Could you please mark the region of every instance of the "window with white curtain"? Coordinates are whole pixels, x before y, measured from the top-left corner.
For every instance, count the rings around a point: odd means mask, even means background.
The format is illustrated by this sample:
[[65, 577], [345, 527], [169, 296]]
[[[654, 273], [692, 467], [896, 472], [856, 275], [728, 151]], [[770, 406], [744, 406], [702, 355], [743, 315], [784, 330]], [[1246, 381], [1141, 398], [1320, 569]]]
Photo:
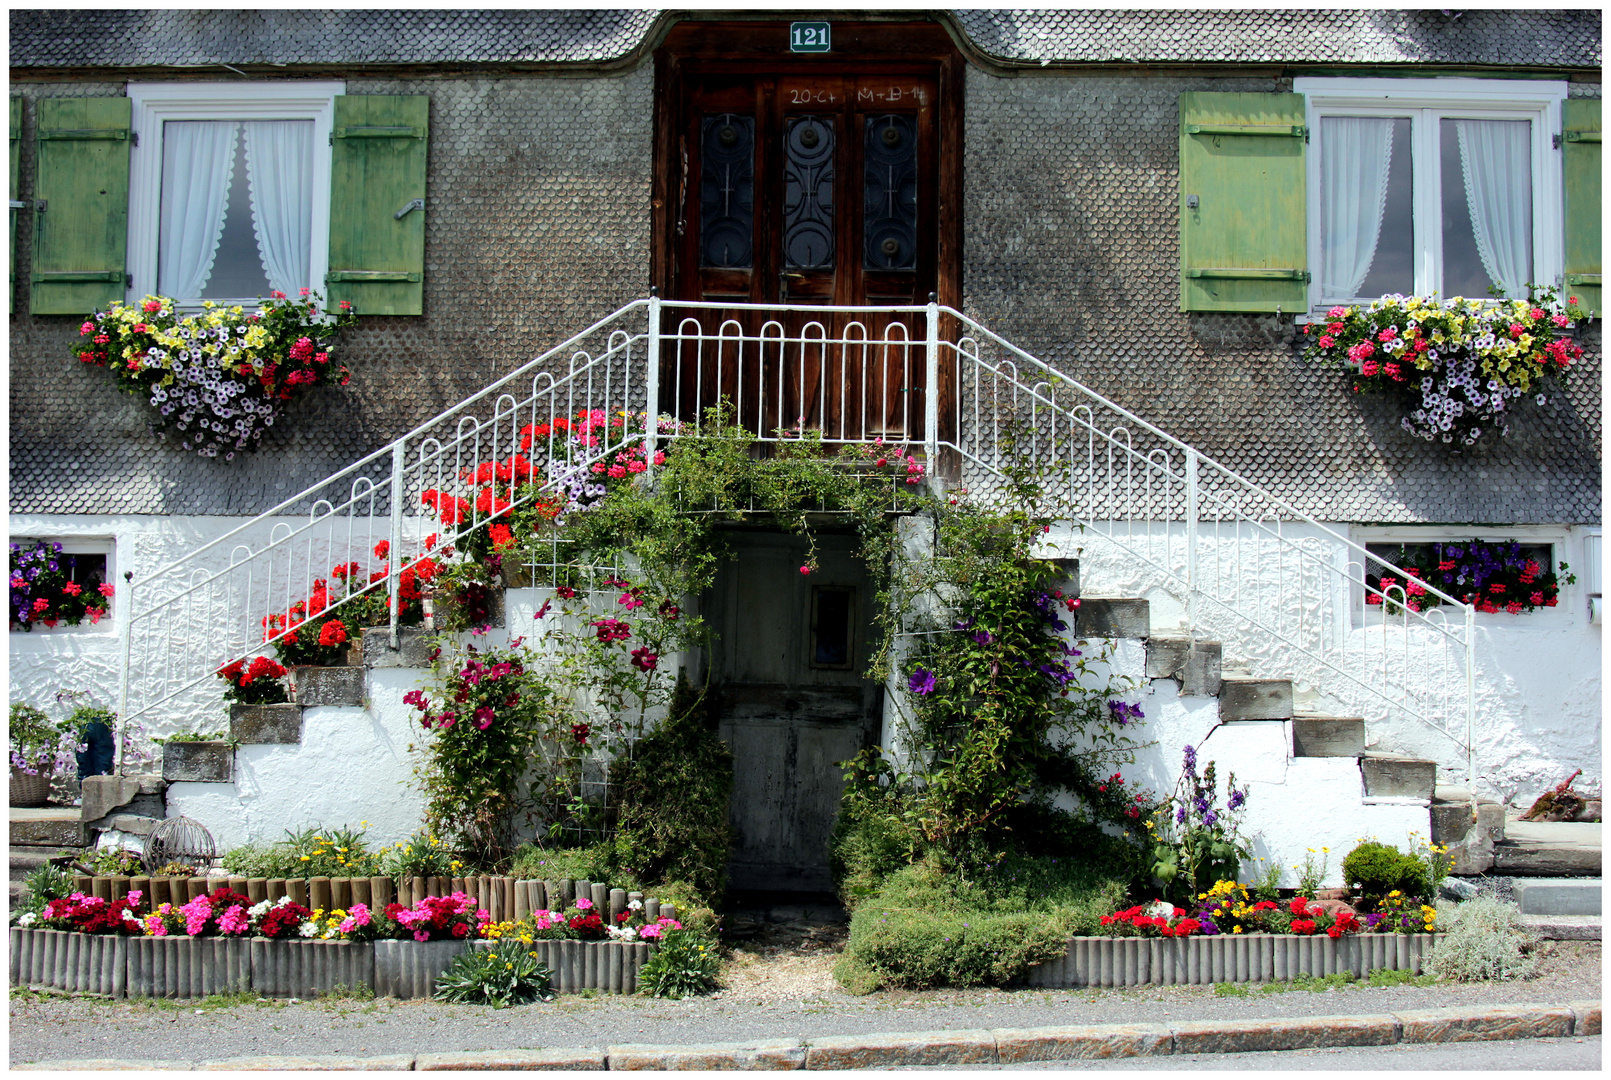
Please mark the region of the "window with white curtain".
[[296, 83], [129, 84], [138, 141], [131, 155], [129, 249], [132, 300], [154, 292], [186, 303], [251, 301], [278, 292], [297, 297], [303, 288], [323, 292], [329, 219], [330, 140], [334, 97], [344, 91], [341, 82]]
[[1461, 79], [1367, 79], [1299, 78], [1293, 88], [1305, 95], [1310, 136], [1308, 210], [1312, 308], [1372, 300], [1392, 293], [1484, 298], [1496, 294], [1525, 296], [1528, 284], [1559, 284], [1563, 270], [1560, 152], [1552, 143], [1559, 130], [1565, 83]]

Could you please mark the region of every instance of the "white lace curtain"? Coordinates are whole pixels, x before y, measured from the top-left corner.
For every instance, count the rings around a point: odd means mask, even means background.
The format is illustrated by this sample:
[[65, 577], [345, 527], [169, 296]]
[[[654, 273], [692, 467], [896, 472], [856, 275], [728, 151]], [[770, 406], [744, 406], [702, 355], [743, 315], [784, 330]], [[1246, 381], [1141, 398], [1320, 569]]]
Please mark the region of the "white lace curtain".
[[1335, 298], [1357, 297], [1374, 260], [1384, 215], [1391, 160], [1393, 125], [1392, 118], [1358, 117], [1326, 117], [1322, 119], [1323, 152], [1321, 171], [1321, 289], [1323, 296]]
[[[187, 299], [201, 296], [211, 274], [225, 227], [241, 124], [233, 120], [165, 123], [159, 245], [162, 253], [158, 290], [165, 295]], [[272, 288], [292, 296], [307, 283], [311, 238], [312, 174], [312, 125], [306, 121], [245, 121], [246, 175], [254, 235], [263, 270]]]
[[1531, 124], [1525, 121], [1455, 120], [1467, 202], [1479, 257], [1490, 280], [1499, 285], [1508, 296], [1522, 296], [1531, 277]]

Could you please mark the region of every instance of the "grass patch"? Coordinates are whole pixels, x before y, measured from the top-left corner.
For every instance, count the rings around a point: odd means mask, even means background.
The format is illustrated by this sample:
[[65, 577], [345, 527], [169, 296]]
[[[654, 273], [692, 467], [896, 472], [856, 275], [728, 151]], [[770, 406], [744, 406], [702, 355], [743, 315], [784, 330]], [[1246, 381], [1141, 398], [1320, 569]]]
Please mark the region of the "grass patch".
[[1235, 997], [1239, 998], [1251, 996], [1251, 992], [1245, 985], [1236, 983], [1215, 983], [1214, 988], [1214, 996], [1219, 997]]
[[317, 992], [315, 998], [320, 1001], [348, 1001], [369, 1002], [374, 1001], [376, 996], [373, 987], [365, 984], [358, 984], [350, 987], [343, 983], [338, 983], [329, 990]]

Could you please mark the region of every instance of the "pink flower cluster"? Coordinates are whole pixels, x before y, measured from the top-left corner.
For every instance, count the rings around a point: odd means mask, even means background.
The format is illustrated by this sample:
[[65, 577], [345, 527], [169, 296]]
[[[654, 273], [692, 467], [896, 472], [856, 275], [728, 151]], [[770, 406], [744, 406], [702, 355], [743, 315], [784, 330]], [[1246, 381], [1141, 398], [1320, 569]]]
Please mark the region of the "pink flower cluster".
[[446, 897], [426, 897], [412, 909], [396, 903], [387, 906], [384, 913], [411, 933], [414, 939], [420, 942], [450, 937], [457, 938], [480, 935], [482, 928], [491, 920], [488, 912], [477, 908], [477, 900], [461, 892], [455, 892]]

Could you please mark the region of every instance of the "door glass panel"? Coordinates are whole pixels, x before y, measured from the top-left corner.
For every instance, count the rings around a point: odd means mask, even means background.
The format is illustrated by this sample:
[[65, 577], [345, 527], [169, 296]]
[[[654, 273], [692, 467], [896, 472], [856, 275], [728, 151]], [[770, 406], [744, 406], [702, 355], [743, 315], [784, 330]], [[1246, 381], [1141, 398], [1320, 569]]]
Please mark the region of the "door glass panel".
[[852, 666], [853, 646], [852, 620], [854, 613], [854, 590], [846, 587], [816, 586], [813, 590], [812, 656], [810, 666], [814, 668], [848, 669]]
[[753, 265], [754, 169], [754, 118], [727, 114], [703, 117], [701, 134], [700, 255], [702, 267], [748, 268]]
[[788, 119], [785, 135], [784, 188], [784, 260], [787, 268], [796, 270], [831, 269], [834, 265], [834, 166], [835, 132], [832, 118], [804, 116]]
[[1486, 297], [1492, 284], [1501, 283], [1507, 296], [1525, 296], [1525, 286], [1532, 280], [1531, 157], [1531, 126], [1529, 121], [1446, 119], [1439, 121], [1442, 176], [1443, 292], [1445, 296]]
[[881, 270], [911, 270], [915, 268], [917, 213], [917, 140], [915, 117], [888, 115], [865, 119], [864, 189], [864, 268]]

